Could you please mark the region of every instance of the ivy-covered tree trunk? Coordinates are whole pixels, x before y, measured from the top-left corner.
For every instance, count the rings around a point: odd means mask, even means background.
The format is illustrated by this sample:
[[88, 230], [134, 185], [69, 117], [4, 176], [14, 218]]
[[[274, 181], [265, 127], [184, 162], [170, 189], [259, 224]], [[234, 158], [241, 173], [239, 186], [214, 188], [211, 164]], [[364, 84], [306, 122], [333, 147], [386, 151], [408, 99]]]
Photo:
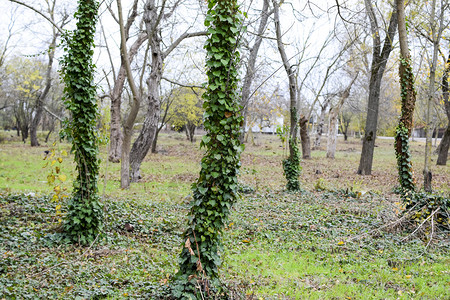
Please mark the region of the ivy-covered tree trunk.
[[96, 133], [96, 123], [98, 112], [95, 86], [93, 82], [94, 76], [94, 66], [92, 62], [94, 42], [95, 25], [97, 20], [98, 4], [95, 0], [78, 0], [78, 12], [75, 15], [78, 20], [76, 29], [70, 35], [66, 36], [66, 53], [62, 61], [63, 67], [62, 72], [65, 85], [64, 92], [64, 100], [66, 107], [71, 114], [71, 121], [66, 123], [66, 133], [72, 142], [72, 151], [75, 156], [77, 175], [73, 185], [73, 193], [68, 204], [68, 210], [64, 226], [65, 231], [72, 241], [84, 244], [92, 242], [100, 231], [102, 224], [102, 205], [98, 196], [98, 189], [97, 184], [99, 167], [98, 152], [98, 139]]
[[401, 98], [402, 102], [401, 115], [396, 131], [396, 141], [395, 146], [399, 176], [399, 181], [402, 189], [405, 193], [409, 191], [414, 191], [415, 189], [411, 159], [411, 155], [409, 149], [409, 139], [413, 125], [413, 117], [416, 99], [416, 92], [414, 88], [414, 76], [412, 71], [410, 54], [409, 53], [407, 38], [407, 33], [405, 21], [405, 13], [403, 0], [396, 0], [398, 16], [398, 24], [400, 47], [401, 56], [400, 61], [399, 73], [401, 89]]
[[242, 22], [236, 0], [209, 0], [205, 25], [209, 27], [209, 37], [205, 45], [207, 53], [207, 60], [206, 64], [208, 80], [207, 90], [203, 95], [205, 102], [204, 124], [207, 134], [202, 138], [201, 146], [206, 148], [206, 153], [201, 162], [201, 170], [197, 182], [193, 184], [193, 198], [188, 218], [188, 227], [183, 236], [183, 248], [181, 253], [180, 266], [172, 293], [176, 299], [190, 297], [199, 299], [201, 292], [205, 298], [212, 299], [215, 292], [220, 291], [220, 284], [218, 278], [218, 267], [222, 264], [218, 252], [222, 250], [221, 239], [222, 231], [234, 202], [237, 198], [237, 177], [242, 149], [239, 139], [242, 117], [240, 113], [239, 96], [237, 91], [238, 75], [237, 66], [239, 59], [239, 53], [237, 49], [237, 38]]
[[289, 157], [283, 160], [283, 166], [284, 174], [287, 180], [287, 185], [286, 187], [288, 191], [298, 191], [300, 188], [299, 178], [300, 170], [300, 159], [298, 147], [298, 125], [299, 117], [298, 119], [297, 83], [295, 78], [295, 74], [291, 66], [283, 45], [280, 22], [279, 11], [279, 4], [277, 1], [273, 0], [274, 10], [274, 19], [278, 49], [283, 62], [283, 65], [287, 74], [289, 82], [290, 106], [290, 119], [289, 144]]

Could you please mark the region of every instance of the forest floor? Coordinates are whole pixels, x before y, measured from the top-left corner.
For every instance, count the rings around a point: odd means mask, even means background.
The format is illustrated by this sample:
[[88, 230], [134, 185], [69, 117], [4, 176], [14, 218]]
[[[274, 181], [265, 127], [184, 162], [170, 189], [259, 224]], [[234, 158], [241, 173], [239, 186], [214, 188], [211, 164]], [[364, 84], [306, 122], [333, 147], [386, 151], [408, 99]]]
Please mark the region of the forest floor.
[[[234, 207], [223, 236], [224, 244], [223, 265], [220, 271], [224, 282], [243, 299], [450, 299], [450, 233], [424, 224], [418, 231], [411, 233], [420, 225], [401, 221], [402, 205], [398, 196], [393, 191], [397, 184], [397, 173], [392, 140], [378, 140], [375, 152], [373, 174], [369, 176], [356, 175], [361, 146], [360, 140], [339, 141], [335, 160], [326, 160], [324, 148], [313, 152], [313, 159], [301, 161], [303, 169], [300, 180], [304, 191], [300, 193], [285, 193], [281, 162], [284, 151], [277, 136], [257, 136], [256, 145], [248, 145], [242, 156], [241, 180], [244, 193]], [[57, 165], [68, 180], [55, 182], [69, 195], [74, 171], [72, 157], [63, 155], [71, 148], [65, 143], [34, 148], [13, 140], [0, 145], [0, 299], [135, 299], [158, 298], [164, 291], [177, 268], [177, 260], [182, 246], [181, 235], [185, 226], [191, 184], [196, 178], [202, 153], [197, 143], [191, 144], [180, 134], [162, 134], [159, 144], [159, 153], [148, 155], [142, 166], [142, 180], [126, 191], [119, 188], [119, 165], [106, 162], [106, 147], [103, 148], [99, 187], [105, 206], [105, 232], [90, 248], [62, 243], [55, 207], [59, 204], [50, 200], [55, 184], [47, 185], [47, 177]], [[450, 166], [432, 166], [434, 190], [449, 194], [450, 189]], [[412, 142], [413, 164], [420, 187], [424, 143]], [[43, 168], [49, 160], [44, 151], [53, 149], [56, 156]], [[125, 224], [133, 225], [133, 231], [127, 231]]]

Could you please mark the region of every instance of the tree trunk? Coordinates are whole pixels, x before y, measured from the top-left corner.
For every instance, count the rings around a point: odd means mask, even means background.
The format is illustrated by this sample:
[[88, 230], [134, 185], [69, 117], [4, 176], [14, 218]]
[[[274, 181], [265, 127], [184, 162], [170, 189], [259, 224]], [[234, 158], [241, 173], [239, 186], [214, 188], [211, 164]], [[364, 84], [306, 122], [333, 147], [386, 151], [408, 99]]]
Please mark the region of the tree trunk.
[[300, 170], [300, 160], [298, 150], [298, 120], [299, 122], [298, 113], [297, 84], [294, 72], [288, 58], [282, 41], [282, 36], [279, 15], [279, 3], [275, 0], [273, 0], [274, 10], [274, 20], [276, 33], [277, 45], [284, 67], [288, 77], [289, 84], [290, 106], [290, 120], [289, 143], [289, 157], [283, 161], [283, 166], [286, 178], [288, 182], [287, 185], [287, 189], [291, 191], [295, 191], [300, 189], [300, 184], [298, 179]]
[[189, 122], [186, 123], [185, 127], [187, 139], [188, 140], [192, 143], [194, 142], [194, 134], [196, 126], [193, 124]]
[[448, 158], [448, 154], [450, 146], [450, 121], [449, 124], [447, 126], [447, 130], [446, 130], [442, 139], [439, 146], [439, 150], [437, 162], [437, 165], [446, 165], [447, 160]]
[[334, 159], [335, 157], [336, 146], [337, 134], [337, 114], [330, 112], [329, 119], [328, 135], [327, 144], [327, 150], [326, 157], [329, 158]]
[[30, 143], [31, 147], [35, 147], [40, 145], [37, 136], [37, 131], [42, 115], [43, 108], [42, 107], [42, 101], [40, 96], [37, 101], [36, 107], [35, 114], [30, 124]]
[[[115, 163], [119, 163], [121, 156], [123, 135], [121, 129], [121, 104], [122, 94], [126, 78], [126, 69], [125, 62], [121, 59], [121, 65], [117, 77], [114, 82], [114, 86], [110, 94], [111, 98], [111, 106], [110, 143], [110, 147], [108, 156], [108, 160]], [[142, 44], [147, 40], [147, 33], [143, 32], [138, 37], [134, 43], [133, 43], [128, 52], [128, 58], [130, 63], [132, 62]]]
[[161, 126], [156, 130], [155, 137], [152, 142], [151, 151], [151, 153], [157, 153], [157, 141], [159, 134], [159, 133], [162, 128], [162, 126]]
[[323, 105], [321, 107], [321, 113], [320, 115], [318, 125], [317, 123], [316, 136], [314, 142], [313, 150], [316, 150], [320, 148], [321, 140], [325, 118], [326, 110], [328, 106], [330, 100], [328, 98]]
[[126, 77], [126, 72], [125, 67], [121, 67], [118, 74], [118, 76], [115, 81], [113, 90], [111, 94], [111, 106], [110, 111], [111, 115], [110, 130], [110, 145], [109, 149], [108, 160], [114, 163], [118, 163], [120, 161], [123, 136], [121, 130], [121, 95]]
[[443, 27], [444, 17], [444, 7], [441, 7], [440, 23], [438, 28], [436, 28], [435, 16], [436, 0], [432, 0], [432, 8], [430, 21], [431, 35], [433, 46], [433, 56], [430, 68], [428, 96], [426, 114], [426, 124], [425, 129], [426, 137], [425, 154], [423, 174], [424, 176], [424, 191], [432, 193], [431, 179], [432, 177], [431, 166], [432, 140], [432, 135], [433, 131], [431, 117], [431, 105], [433, 101], [435, 91], [435, 87], [436, 67], [439, 47], [439, 43], [444, 26]]
[[394, 9], [389, 22], [388, 32], [384, 41], [383, 49], [381, 51], [381, 44], [377, 22], [371, 2], [369, 0], [365, 0], [366, 10], [370, 20], [373, 39], [373, 53], [369, 86], [369, 91], [367, 115], [360, 161], [357, 173], [363, 175], [370, 175], [372, 170], [373, 157], [378, 120], [379, 103], [381, 82], [386, 67], [387, 61], [392, 50], [394, 40], [397, 27], [397, 10]]
[[442, 81], [442, 90], [443, 98], [447, 119], [448, 119], [447, 130], [446, 130], [439, 146], [439, 150], [438, 154], [437, 165], [446, 165], [448, 157], [448, 153], [450, 144], [450, 107], [449, 90], [449, 86], [448, 79], [450, 72], [450, 54], [449, 54], [443, 76]]
[[122, 62], [125, 66], [127, 79], [132, 92], [132, 101], [130, 104], [130, 112], [124, 124], [123, 137], [121, 156], [121, 189], [129, 188], [130, 184], [130, 149], [134, 123], [140, 106], [140, 101], [141, 95], [134, 81], [127, 49], [126, 44], [126, 34], [123, 22], [122, 9], [121, 1], [117, 0], [119, 22], [121, 37], [121, 45], [120, 49]]
[[53, 38], [48, 51], [48, 64], [46, 74], [46, 85], [44, 89], [37, 99], [35, 114], [31, 122], [30, 127], [30, 142], [32, 147], [40, 145], [37, 138], [37, 129], [39, 124], [41, 120], [43, 110], [44, 102], [50, 90], [52, 83], [52, 77], [51, 75], [56, 45], [57, 34], [55, 29], [53, 29]]
[[[152, 57], [152, 63], [150, 75], [147, 80], [148, 91], [148, 95], [147, 99], [148, 103], [148, 110], [140, 133], [132, 147], [130, 155], [131, 177], [131, 182], [136, 182], [141, 177], [140, 172], [140, 166], [151, 147], [154, 142], [156, 135], [160, 113], [160, 102], [159, 87], [162, 76], [163, 60], [163, 55], [161, 49], [161, 40], [160, 33], [159, 31], [150, 37], [150, 42]], [[151, 12], [144, 17], [145, 23], [149, 22], [154, 14], [156, 15], [156, 9], [149, 11]]]
[[307, 123], [308, 125], [308, 120], [303, 114], [300, 118], [299, 122], [300, 128], [300, 133], [302, 152], [302, 158], [305, 159], [310, 159], [311, 157], [311, 147], [310, 138], [308, 132]]
[[[414, 77], [411, 65], [411, 60], [408, 47], [404, 5], [403, 0], [396, 0], [398, 15], [398, 24], [400, 48], [400, 65], [399, 70], [402, 104], [401, 115], [396, 132], [396, 143], [395, 141], [397, 162], [399, 176], [399, 180], [401, 187], [404, 192], [415, 190], [415, 186], [411, 161], [411, 155], [409, 151], [409, 140], [413, 126], [413, 119], [416, 97], [416, 93], [414, 87]], [[431, 174], [425, 174], [431, 178]]]
[[350, 83], [342, 93], [339, 101], [336, 106], [330, 109], [329, 116], [328, 136], [327, 145], [327, 152], [326, 157], [333, 159], [335, 158], [336, 144], [337, 137], [338, 121], [338, 117], [342, 107], [344, 104], [345, 100], [349, 97], [352, 85], [356, 80], [358, 76], [359, 72], [358, 72]]
[[272, 13], [268, 13], [269, 5], [269, 0], [263, 0], [263, 7], [261, 11], [259, 27], [256, 36], [254, 44], [250, 51], [248, 60], [247, 65], [246, 74], [244, 78], [244, 82], [242, 88], [241, 101], [241, 105], [243, 108], [243, 112], [244, 120], [241, 131], [240, 138], [241, 144], [244, 140], [246, 122], [247, 120], [248, 104], [250, 95], [250, 91], [251, 85], [253, 81], [255, 73], [255, 68], [256, 60], [260, 46], [262, 42], [264, 31], [265, 31], [269, 16]]

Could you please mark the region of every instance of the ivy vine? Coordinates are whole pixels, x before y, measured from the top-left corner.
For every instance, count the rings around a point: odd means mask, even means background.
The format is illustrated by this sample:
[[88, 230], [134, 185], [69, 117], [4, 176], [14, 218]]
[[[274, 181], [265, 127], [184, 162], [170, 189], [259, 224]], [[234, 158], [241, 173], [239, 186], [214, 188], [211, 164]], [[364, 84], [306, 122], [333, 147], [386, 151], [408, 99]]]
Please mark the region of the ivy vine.
[[94, 44], [94, 36], [98, 12], [98, 4], [96, 0], [78, 0], [78, 9], [75, 15], [77, 22], [76, 29], [72, 32], [64, 35], [64, 46], [65, 54], [62, 60], [62, 77], [65, 84], [64, 93], [64, 102], [66, 109], [71, 113], [70, 120], [66, 121], [63, 133], [72, 143], [72, 151], [75, 157], [77, 177], [73, 184], [73, 193], [68, 202], [68, 212], [65, 219], [64, 229], [70, 240], [83, 244], [92, 243], [102, 228], [102, 205], [99, 198], [97, 184], [99, 168], [98, 151], [98, 138], [96, 132], [96, 122], [98, 114], [96, 95], [96, 87], [93, 83], [95, 66], [92, 61]]
[[297, 110], [294, 106], [291, 110], [291, 117], [292, 123], [290, 127], [289, 140], [289, 157], [283, 160], [282, 163], [285, 177], [287, 181], [286, 189], [291, 192], [295, 192], [301, 190], [300, 186], [299, 177], [301, 171], [300, 162], [300, 157], [298, 145], [298, 140], [296, 132], [298, 127], [297, 125], [298, 121]]
[[415, 185], [414, 181], [410, 150], [409, 149], [409, 132], [407, 128], [401, 122], [396, 129], [396, 139], [397, 141], [395, 151], [396, 149], [397, 166], [398, 170], [400, 187], [402, 191], [406, 192], [415, 190]]
[[201, 147], [206, 147], [206, 153], [201, 162], [201, 170], [197, 182], [192, 185], [193, 196], [188, 217], [188, 226], [183, 236], [183, 247], [180, 257], [180, 268], [172, 292], [174, 298], [193, 298], [200, 297], [200, 293], [211, 296], [221, 292], [221, 287], [218, 276], [218, 268], [221, 264], [221, 259], [219, 255], [222, 249], [221, 240], [221, 234], [233, 204], [238, 198], [238, 185], [237, 176], [240, 165], [240, 157], [243, 147], [239, 142], [240, 126], [243, 119], [240, 113], [239, 96], [237, 91], [238, 77], [237, 67], [240, 57], [237, 47], [238, 43], [238, 34], [241, 30], [242, 18], [236, 0], [209, 0], [208, 5], [208, 10], [205, 21], [208, 30], [209, 36], [204, 47], [207, 52], [207, 60], [206, 64], [208, 80], [207, 89], [203, 95], [204, 101], [204, 126], [207, 131], [201, 142]]
[[411, 134], [411, 130], [413, 125], [413, 115], [415, 104], [415, 100], [416, 92], [414, 88], [414, 75], [412, 70], [410, 58], [402, 58], [400, 60], [400, 77], [401, 91], [402, 107], [401, 116], [396, 131], [396, 140], [395, 147], [397, 162], [397, 166], [399, 174], [399, 182], [403, 193], [415, 191], [415, 185], [411, 161], [411, 155], [409, 149], [409, 138]]
[[297, 143], [292, 143], [290, 138], [289, 144], [293, 151], [293, 155], [291, 155], [287, 158], [282, 161], [284, 174], [287, 181], [286, 189], [289, 191], [299, 191], [300, 187], [299, 178], [301, 170], [300, 163], [300, 156]]

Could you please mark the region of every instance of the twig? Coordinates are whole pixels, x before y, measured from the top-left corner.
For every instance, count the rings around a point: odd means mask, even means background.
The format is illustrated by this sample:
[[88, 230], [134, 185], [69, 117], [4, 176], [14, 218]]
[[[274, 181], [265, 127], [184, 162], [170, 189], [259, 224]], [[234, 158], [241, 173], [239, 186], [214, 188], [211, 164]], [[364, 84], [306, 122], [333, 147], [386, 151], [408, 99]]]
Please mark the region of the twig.
[[431, 218], [436, 212], [440, 210], [440, 207], [438, 207], [435, 211], [430, 214], [431, 215], [427, 217], [413, 232], [403, 239], [400, 241], [402, 242], [404, 241], [416, 232], [423, 226], [425, 222]]
[[413, 206], [404, 216], [397, 220], [388, 224], [382, 226], [369, 231], [361, 235], [353, 237], [347, 240], [347, 241], [351, 241], [359, 237], [360, 238], [361, 238], [375, 231], [378, 231], [390, 226], [395, 225], [398, 223], [399, 223], [404, 219], [408, 217], [409, 217], [410, 212], [412, 211], [417, 204]]
[[425, 250], [427, 249], [431, 242], [433, 238], [434, 232], [434, 216], [432, 216], [431, 221], [431, 233], [430, 238], [425, 248]]

